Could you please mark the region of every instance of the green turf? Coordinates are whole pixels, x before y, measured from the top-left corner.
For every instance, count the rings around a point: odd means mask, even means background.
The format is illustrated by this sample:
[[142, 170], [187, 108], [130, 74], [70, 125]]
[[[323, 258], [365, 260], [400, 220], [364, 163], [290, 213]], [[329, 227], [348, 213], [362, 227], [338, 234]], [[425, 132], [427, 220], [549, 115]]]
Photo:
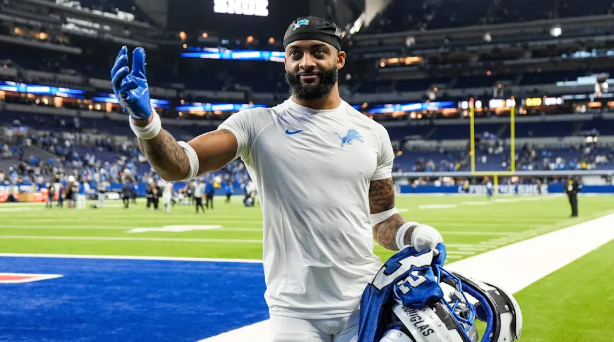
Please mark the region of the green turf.
[[614, 241], [607, 244], [546, 277], [521, 291], [515, 295], [523, 312], [524, 318], [523, 342], [609, 342], [614, 341], [614, 287], [611, 282], [614, 278]]
[[[137, 207], [123, 209], [118, 201], [103, 209], [72, 210], [64, 209], [45, 209], [40, 205], [0, 205], [0, 253], [17, 253], [165, 256], [262, 259], [262, 215], [259, 208], [244, 208], [237, 196], [231, 204], [224, 204], [222, 199], [216, 199], [216, 209], [196, 216], [192, 207], [175, 206], [170, 215], [160, 211], [146, 211], [143, 198]], [[500, 197], [490, 201], [478, 196], [398, 196], [397, 207], [405, 218], [432, 225], [442, 232], [449, 251], [448, 263], [518, 241], [566, 227], [614, 212], [614, 196], [580, 196], [580, 218], [569, 218], [570, 210], [566, 196], [528, 197]], [[614, 276], [614, 241], [598, 250], [545, 278], [520, 292], [517, 297], [523, 310], [525, 328], [521, 341], [534, 342], [599, 342], [614, 341], [613, 288], [610, 284]], [[221, 225], [222, 229], [203, 231], [127, 233], [132, 228], [156, 228], [173, 225]], [[374, 251], [385, 260], [393, 253], [377, 245]], [[419, 209], [433, 205], [446, 205], [455, 207], [436, 209]]]
[[[232, 204], [225, 204], [221, 199], [217, 199], [215, 210], [196, 215], [193, 208], [176, 205], [170, 214], [159, 211], [147, 211], [141, 198], [139, 206], [123, 209], [118, 202], [112, 202], [104, 209], [71, 210], [65, 209], [45, 209], [38, 205], [0, 205], [0, 250], [6, 253], [41, 253], [117, 255], [163, 256], [262, 259], [262, 215], [259, 208], [243, 208], [239, 198], [234, 198]], [[441, 231], [448, 246], [450, 262], [537, 235], [600, 216], [614, 211], [614, 197], [580, 197], [581, 218], [569, 219], [569, 206], [565, 197], [500, 197], [489, 202], [485, 197], [465, 196], [398, 196], [397, 207], [407, 219], [432, 225]], [[171, 226], [169, 225], [221, 225], [222, 229], [205, 231], [127, 233], [132, 228]], [[393, 253], [377, 245], [374, 252], [383, 258], [388, 258]], [[434, 205], [447, 205], [456, 207], [435, 209], [419, 209]], [[190, 241], [172, 239], [198, 239]], [[149, 238], [163, 239], [154, 241]]]

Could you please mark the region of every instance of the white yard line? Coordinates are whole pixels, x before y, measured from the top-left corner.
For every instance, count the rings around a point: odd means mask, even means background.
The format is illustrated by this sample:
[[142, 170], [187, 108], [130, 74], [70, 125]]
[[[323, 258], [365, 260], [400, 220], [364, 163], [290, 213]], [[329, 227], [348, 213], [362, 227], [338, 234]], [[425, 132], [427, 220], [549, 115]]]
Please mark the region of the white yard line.
[[12, 212], [25, 211], [42, 210], [45, 208], [43, 207], [13, 207], [9, 208], [0, 208], [0, 212]]
[[210, 239], [188, 238], [170, 238], [138, 237], [88, 237], [66, 236], [30, 236], [8, 235], [0, 235], [0, 239], [21, 239], [44, 240], [80, 240], [119, 241], [138, 241], [161, 242], [189, 242], [212, 243], [234, 243], [257, 244], [262, 244], [262, 240], [236, 239]]
[[[128, 227], [108, 226], [54, 226], [32, 225], [8, 225], [0, 224], [0, 229], [22, 229], [26, 230], [31, 229], [40, 229], [63, 230], [129, 230], [142, 227], [136, 227], [132, 226]], [[221, 228], [214, 231], [220, 231], [229, 232], [233, 231], [242, 232], [244, 231], [249, 232], [261, 232], [264, 230], [261, 228]]]
[[[589, 221], [527, 240], [461, 260], [448, 265], [447, 269], [462, 272], [478, 279], [495, 283], [513, 292], [517, 292], [542, 278], [588, 253], [598, 247], [614, 239], [614, 213], [604, 217]], [[230, 342], [241, 341], [264, 342], [269, 341], [269, 321], [267, 320], [209, 338], [197, 342]], [[452, 259], [458, 256], [452, 255], [447, 258]]]
[[508, 236], [516, 233], [514, 232], [504, 232], [482, 231], [441, 231], [439, 232], [443, 235], [495, 235]]
[[419, 205], [419, 207], [417, 207], [421, 210], [438, 209], [450, 209], [457, 208], [457, 205], [455, 204], [430, 204], [426, 205]]
[[474, 201], [470, 201], [468, 202], [463, 202], [460, 204], [464, 205], [481, 206], [492, 205], [492, 202], [484, 202]]

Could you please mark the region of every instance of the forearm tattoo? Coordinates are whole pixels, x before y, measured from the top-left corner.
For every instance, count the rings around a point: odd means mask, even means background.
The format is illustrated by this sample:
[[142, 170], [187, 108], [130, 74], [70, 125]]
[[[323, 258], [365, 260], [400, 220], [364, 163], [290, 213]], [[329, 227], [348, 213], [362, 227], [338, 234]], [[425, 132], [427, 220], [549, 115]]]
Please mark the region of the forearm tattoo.
[[384, 179], [383, 180], [371, 181], [369, 191], [370, 214], [373, 214], [383, 212], [394, 208], [395, 204], [395, 199], [394, 184], [392, 178]]
[[[370, 182], [369, 194], [370, 212], [372, 214], [380, 213], [395, 208], [395, 197], [394, 184], [392, 178], [375, 181]], [[398, 247], [396, 241], [396, 236], [399, 228], [407, 222], [398, 212], [386, 220], [373, 226], [373, 232], [374, 238], [380, 245], [389, 250], [397, 251]], [[409, 227], [403, 241], [405, 245], [411, 245], [411, 235], [415, 227]]]
[[[396, 243], [396, 236], [398, 231], [407, 221], [399, 214], [395, 214], [387, 220], [373, 226], [373, 230], [374, 238], [380, 245], [389, 250], [398, 251], [399, 249]], [[416, 226], [411, 226], [407, 231], [404, 237], [404, 245], [411, 245], [411, 236]]]
[[183, 149], [172, 136], [172, 135], [165, 130], [161, 130], [159, 134], [154, 138], [146, 140], [138, 139], [138, 143], [141, 150], [144, 153], [152, 167], [162, 176], [167, 175], [183, 175], [187, 174], [189, 167], [189, 163], [186, 155]]

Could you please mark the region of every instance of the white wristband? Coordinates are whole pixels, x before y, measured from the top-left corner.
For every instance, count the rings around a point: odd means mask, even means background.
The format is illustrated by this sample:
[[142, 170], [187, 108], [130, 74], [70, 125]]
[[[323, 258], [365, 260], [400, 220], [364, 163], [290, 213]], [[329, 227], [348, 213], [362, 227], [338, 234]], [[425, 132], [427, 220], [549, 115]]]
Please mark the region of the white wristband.
[[370, 216], [370, 221], [372, 226], [373, 226], [382, 222], [388, 219], [399, 212], [396, 208], [394, 208], [380, 213], [372, 214]]
[[399, 228], [399, 229], [396, 236], [396, 244], [399, 250], [403, 250], [407, 246], [404, 241], [406, 233], [407, 233], [408, 229], [414, 226], [416, 226], [419, 224], [416, 222], [408, 222], [404, 224]]
[[161, 130], [161, 121], [159, 116], [156, 111], [152, 107], [152, 121], [148, 125], [144, 127], [140, 127], [134, 124], [131, 116], [129, 120], [130, 122], [130, 126], [133, 131], [138, 138], [146, 140], [151, 139], [157, 136]]
[[198, 174], [199, 168], [199, 160], [198, 156], [195, 151], [190, 145], [183, 141], [177, 142], [184, 150], [188, 158], [189, 164], [189, 168], [187, 176], [181, 181], [188, 181], [195, 178]]

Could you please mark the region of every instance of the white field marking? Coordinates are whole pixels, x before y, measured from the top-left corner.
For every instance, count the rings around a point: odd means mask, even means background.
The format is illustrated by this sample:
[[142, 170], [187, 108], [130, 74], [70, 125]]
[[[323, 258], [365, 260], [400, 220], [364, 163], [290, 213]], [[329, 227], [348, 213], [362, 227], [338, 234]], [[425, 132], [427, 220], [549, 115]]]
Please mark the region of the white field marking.
[[80, 259], [99, 259], [122, 260], [143, 260], [166, 261], [184, 261], [207, 262], [229, 262], [252, 263], [262, 263], [262, 260], [246, 259], [229, 259], [207, 258], [181, 257], [168, 257], [146, 256], [126, 256], [104, 255], [78, 255], [56, 254], [32, 254], [10, 253], [0, 253], [0, 257], [25, 257], [48, 258]]
[[481, 254], [475, 257], [462, 260], [447, 267], [451, 270], [459, 271], [476, 278], [498, 284], [503, 284], [507, 290], [514, 292], [520, 291], [534, 282], [563, 267], [614, 239], [614, 213], [606, 216], [552, 232]]
[[174, 226], [166, 226], [159, 228], [136, 228], [126, 231], [126, 233], [133, 233], [154, 232], [186, 232], [191, 231], [214, 230], [219, 230], [223, 227], [219, 225], [178, 225]]
[[46, 204], [43, 202], [39, 203], [23, 202], [19, 202], [15, 203], [0, 203], [0, 207], [22, 207], [39, 206], [43, 206]]
[[521, 201], [521, 199], [495, 199], [494, 201], [498, 203], [515, 203]]
[[443, 235], [491, 235], [495, 235], [508, 236], [512, 234], [516, 234], [513, 232], [501, 232], [483, 231], [485, 232], [479, 231], [438, 231]]
[[44, 208], [45, 207], [41, 208], [23, 207], [14, 207], [12, 208], [0, 208], [0, 212], [11, 212], [26, 211], [39, 210], [43, 210]]
[[[11, 221], [23, 222], [25, 221], [48, 222], [71, 222], [88, 221], [102, 218], [94, 215], [89, 217], [58, 218], [23, 217], [8, 219], [2, 219], [2, 222]], [[261, 220], [233, 220], [219, 219], [211, 217], [204, 217], [197, 222], [226, 223], [236, 223], [245, 224], [252, 223], [262, 225], [263, 221]], [[166, 219], [173, 222], [177, 221], [178, 217], [176, 216], [155, 216], [149, 215], [145, 216], [135, 215], [133, 216], [127, 216], [122, 218], [136, 219], [140, 218], [144, 219], [148, 219], [152, 221], [162, 221]], [[118, 220], [125, 221], [114, 214], [113, 216], [104, 217], [104, 221], [106, 222]], [[185, 219], [185, 216], [180, 219]]]
[[[517, 292], [553, 272], [579, 258], [614, 238], [614, 213], [604, 217], [589, 221], [504, 247], [457, 261], [448, 265], [446, 269], [457, 271], [478, 279], [498, 284], [505, 284], [505, 288], [513, 293]], [[230, 342], [241, 341], [264, 342], [269, 341], [269, 320], [257, 323], [202, 340], [197, 342]], [[462, 258], [456, 255], [449, 255], [448, 259]]]
[[453, 248], [486, 248], [490, 247], [495, 248], [499, 246], [492, 244], [450, 244], [445, 244], [448, 249], [448, 247]]
[[479, 247], [481, 246], [477, 246], [475, 247], [464, 247], [458, 248], [455, 250], [462, 251], [476, 251], [474, 252], [485, 251], [493, 248], [489, 247], [485, 247], [487, 246]]
[[450, 209], [455, 208], [458, 206], [455, 204], [431, 204], [427, 205], [419, 205], [419, 207], [418, 208], [422, 210], [435, 209]]
[[[133, 229], [134, 226], [127, 227], [107, 226], [49, 226], [27, 225], [6, 225], [0, 224], [0, 229], [25, 229], [23, 230], [32, 229], [34, 230], [39, 229], [64, 230], [126, 230]], [[235, 231], [240, 232], [261, 232], [264, 230], [261, 228], [224, 228], [220, 229], [215, 229], [224, 232], [231, 232]], [[149, 227], [144, 229], [150, 229]]]
[[474, 251], [460, 251], [455, 250], [451, 251], [447, 251], [447, 255], [472, 255], [477, 253]]
[[405, 208], [401, 208], [397, 209], [399, 212], [409, 212], [409, 209]]
[[6, 235], [0, 235], [0, 239], [21, 239], [44, 240], [84, 240], [115, 241], [141, 241], [164, 242], [188, 242], [211, 243], [234, 243], [257, 244], [263, 244], [262, 240], [236, 239], [210, 239], [188, 238], [175, 238], [131, 237], [87, 237], [65, 236], [28, 236]]
[[481, 206], [492, 205], [492, 202], [487, 202], [473, 201], [469, 201], [467, 202], [463, 202], [460, 204], [464, 205], [477, 206]]
[[[36, 274], [16, 273], [0, 273], [0, 282], [4, 284], [9, 283], [25, 283], [38, 281], [58, 278], [64, 276], [57, 274]], [[20, 277], [18, 276], [30, 277], [25, 279], [3, 280], [1, 278], [4, 276], [15, 276]]]

